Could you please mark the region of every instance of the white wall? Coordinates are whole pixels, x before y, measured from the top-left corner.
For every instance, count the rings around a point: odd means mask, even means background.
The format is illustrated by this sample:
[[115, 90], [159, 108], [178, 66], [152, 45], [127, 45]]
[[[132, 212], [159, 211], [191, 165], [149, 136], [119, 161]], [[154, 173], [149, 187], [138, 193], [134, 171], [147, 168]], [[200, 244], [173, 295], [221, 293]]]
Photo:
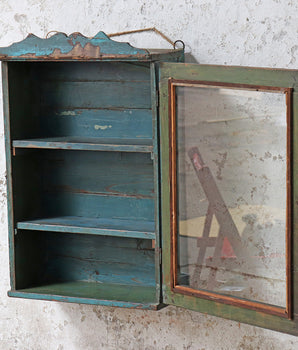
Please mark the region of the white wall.
[[[63, 31], [68, 34], [78, 31], [87, 36], [92, 36], [100, 30], [110, 33], [127, 30], [154, 26], [173, 39], [182, 39], [186, 44], [186, 49], [192, 55], [189, 59], [202, 63], [290, 68], [298, 68], [298, 44], [297, 40], [298, 26], [298, 4], [297, 0], [118, 0], [0, 0], [0, 47], [22, 40], [30, 31], [43, 38], [49, 30]], [[0, 350], [17, 349], [53, 349], [57, 350], [88, 349], [162, 349], [170, 350], [191, 349], [207, 350], [212, 349], [281, 349], [286, 350], [298, 348], [298, 338], [189, 311], [174, 307], [168, 307], [158, 312], [118, 309], [61, 303], [12, 299], [6, 296], [9, 285], [4, 148], [2, 113], [0, 119], [0, 328]], [[120, 38], [140, 47], [168, 47], [168, 44], [155, 35], [147, 33]]]

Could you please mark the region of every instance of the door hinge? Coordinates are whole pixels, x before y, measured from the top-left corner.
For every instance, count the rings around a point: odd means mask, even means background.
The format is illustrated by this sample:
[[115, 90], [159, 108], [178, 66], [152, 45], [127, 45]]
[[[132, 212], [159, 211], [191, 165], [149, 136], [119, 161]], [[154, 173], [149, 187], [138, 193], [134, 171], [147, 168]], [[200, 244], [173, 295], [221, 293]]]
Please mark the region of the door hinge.
[[158, 248], [158, 252], [157, 250], [158, 255], [159, 265], [163, 264], [162, 263], [162, 248]]

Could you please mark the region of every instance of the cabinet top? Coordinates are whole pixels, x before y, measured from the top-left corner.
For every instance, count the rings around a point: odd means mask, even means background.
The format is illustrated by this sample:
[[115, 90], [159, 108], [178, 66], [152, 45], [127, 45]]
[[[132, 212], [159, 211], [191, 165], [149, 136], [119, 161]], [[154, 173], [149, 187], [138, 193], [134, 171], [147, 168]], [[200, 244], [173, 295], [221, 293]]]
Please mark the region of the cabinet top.
[[143, 49], [135, 48], [128, 43], [114, 41], [109, 38], [104, 32], [100, 32], [92, 38], [86, 37], [80, 33], [73, 33], [68, 36], [61, 32], [59, 32], [47, 39], [40, 38], [31, 33], [23, 40], [6, 47], [0, 47], [0, 60], [5, 61], [106, 61], [114, 60], [117, 61], [148, 61], [169, 60], [178, 59], [183, 56], [183, 49], [171, 49], [167, 50], [153, 49]]

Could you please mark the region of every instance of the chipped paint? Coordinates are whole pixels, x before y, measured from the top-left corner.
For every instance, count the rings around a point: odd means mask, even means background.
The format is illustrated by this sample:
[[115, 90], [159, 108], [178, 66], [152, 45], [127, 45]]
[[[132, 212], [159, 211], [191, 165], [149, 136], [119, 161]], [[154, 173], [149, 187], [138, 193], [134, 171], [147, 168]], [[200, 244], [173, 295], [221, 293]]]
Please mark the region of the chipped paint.
[[[187, 61], [213, 64], [297, 68], [297, 1], [268, 0], [242, 1], [206, 0], [202, 1], [188, 0], [165, 1], [157, 0], [104, 1], [92, 0], [79, 1], [67, 0], [33, 0], [15, 1], [1, 0], [0, 5], [0, 46], [6, 46], [23, 39], [31, 31], [44, 38], [49, 30], [61, 30], [69, 33], [79, 31], [90, 37], [100, 30], [111, 33], [128, 29], [142, 28], [154, 25], [174, 40], [181, 39], [187, 44]], [[82, 349], [125, 350], [264, 350], [294, 350], [298, 348], [298, 338], [287, 335], [201, 314], [196, 312], [170, 306], [158, 312], [72, 304], [53, 302], [10, 299], [6, 295], [9, 286], [5, 172], [4, 158], [2, 108], [0, 108], [0, 271], [1, 278], [0, 289], [0, 349], [31, 349], [78, 350]], [[166, 43], [153, 33], [115, 37], [115, 41], [127, 41], [136, 47], [168, 47]], [[278, 161], [278, 154], [273, 154], [271, 160]], [[243, 204], [243, 200], [240, 196], [238, 201]]]
[[104, 130], [112, 128], [112, 125], [94, 125], [94, 129], [97, 130]]
[[56, 115], [65, 116], [74, 116], [77, 114], [73, 111], [63, 111], [59, 113], [56, 113]]

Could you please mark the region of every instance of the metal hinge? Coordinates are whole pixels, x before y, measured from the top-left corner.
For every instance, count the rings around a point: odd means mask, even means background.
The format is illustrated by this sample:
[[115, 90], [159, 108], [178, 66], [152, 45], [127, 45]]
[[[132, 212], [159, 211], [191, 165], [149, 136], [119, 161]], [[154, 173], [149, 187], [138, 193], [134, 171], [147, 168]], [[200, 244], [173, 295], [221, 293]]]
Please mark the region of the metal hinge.
[[162, 248], [158, 248], [157, 251], [159, 261], [159, 265], [163, 264], [162, 263]]

